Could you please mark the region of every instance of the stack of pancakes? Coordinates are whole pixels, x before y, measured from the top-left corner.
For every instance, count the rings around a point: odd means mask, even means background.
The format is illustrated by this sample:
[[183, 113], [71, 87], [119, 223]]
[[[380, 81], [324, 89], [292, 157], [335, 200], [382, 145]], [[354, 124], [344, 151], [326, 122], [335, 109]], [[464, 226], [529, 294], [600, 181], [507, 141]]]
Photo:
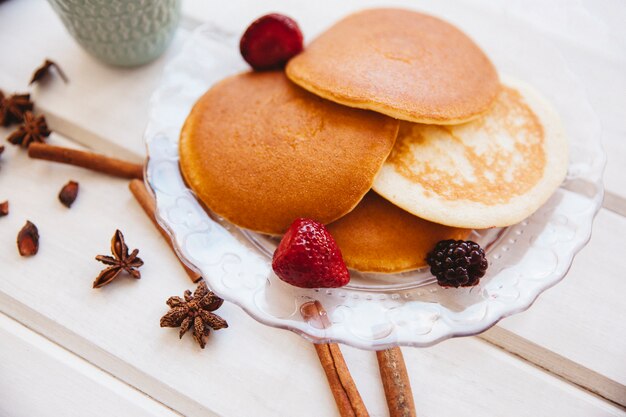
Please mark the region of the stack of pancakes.
[[184, 126], [180, 137], [180, 164], [184, 178], [200, 200], [212, 211], [240, 227], [272, 235], [281, 235], [297, 217], [311, 218], [326, 224], [338, 243], [348, 267], [362, 271], [392, 273], [424, 267], [426, 254], [442, 239], [465, 239], [472, 229], [507, 226], [519, 222], [539, 208], [562, 182], [567, 168], [567, 144], [556, 113], [532, 88], [518, 82], [500, 79], [491, 61], [470, 38], [446, 21], [416, 12], [396, 9], [372, 9], [348, 16], [319, 36], [303, 52], [290, 60], [285, 71], [243, 73], [218, 82], [197, 101]]

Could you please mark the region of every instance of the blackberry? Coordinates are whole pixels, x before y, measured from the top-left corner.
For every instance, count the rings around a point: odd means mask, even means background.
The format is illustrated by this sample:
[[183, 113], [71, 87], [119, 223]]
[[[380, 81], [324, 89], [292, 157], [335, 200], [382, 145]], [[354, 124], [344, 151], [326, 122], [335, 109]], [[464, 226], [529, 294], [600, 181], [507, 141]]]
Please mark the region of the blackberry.
[[431, 272], [437, 279], [439, 285], [445, 287], [465, 287], [477, 285], [480, 278], [484, 276], [488, 266], [488, 262], [485, 256], [484, 250], [476, 243], [472, 241], [454, 240], [444, 240], [437, 243], [434, 249], [427, 256], [427, 262], [430, 267]]

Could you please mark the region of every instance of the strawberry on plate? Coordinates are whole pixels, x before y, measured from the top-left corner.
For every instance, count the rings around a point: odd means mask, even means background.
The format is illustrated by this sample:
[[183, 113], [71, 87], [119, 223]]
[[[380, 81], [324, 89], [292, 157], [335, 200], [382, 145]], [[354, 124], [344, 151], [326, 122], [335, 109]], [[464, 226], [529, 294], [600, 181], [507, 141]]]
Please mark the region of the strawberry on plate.
[[305, 288], [327, 288], [340, 287], [346, 285], [350, 279], [349, 273], [342, 257], [341, 252], [334, 239], [323, 224], [310, 219], [300, 218], [294, 221], [283, 237], [273, 256], [272, 267], [277, 276], [282, 280], [294, 286]]
[[282, 68], [290, 58], [301, 52], [303, 48], [303, 36], [296, 22], [288, 16], [272, 13], [261, 17], [253, 22], [247, 29], [240, 40], [240, 51], [244, 59], [257, 71]]

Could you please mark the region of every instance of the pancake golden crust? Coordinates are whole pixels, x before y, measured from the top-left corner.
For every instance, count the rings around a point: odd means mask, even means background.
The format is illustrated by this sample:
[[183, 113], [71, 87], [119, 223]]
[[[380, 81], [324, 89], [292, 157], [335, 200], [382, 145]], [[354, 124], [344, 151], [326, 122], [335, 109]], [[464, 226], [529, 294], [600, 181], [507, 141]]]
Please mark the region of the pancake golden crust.
[[558, 117], [549, 104], [528, 86], [509, 79], [489, 112], [477, 120], [457, 126], [438, 126], [403, 123], [393, 150], [376, 180], [373, 189], [395, 204], [418, 216], [438, 223], [467, 228], [482, 228], [506, 226], [519, 222], [537, 210], [550, 196], [564, 179], [567, 169], [567, 142]]
[[419, 123], [456, 124], [470, 120], [487, 111], [499, 91], [499, 79], [493, 64], [474, 42], [454, 26], [437, 18], [413, 11], [398, 9], [372, 9], [349, 15], [316, 38], [307, 48], [288, 63], [286, 73], [291, 80], [317, 95], [348, 106], [373, 110], [398, 119]]
[[236, 225], [256, 231], [271, 234], [282, 234], [296, 217], [308, 217], [324, 223], [332, 222], [352, 210], [371, 187], [373, 181], [394, 143], [398, 128], [398, 121], [376, 113], [344, 107], [320, 98], [292, 84], [282, 72], [249, 72], [228, 78], [215, 85], [195, 104], [182, 130], [180, 140], [180, 166], [185, 180], [201, 201], [213, 211]]
[[397, 273], [426, 266], [426, 256], [441, 239], [465, 239], [471, 231], [466, 229], [450, 227], [430, 222], [413, 215], [392, 204], [375, 193], [370, 191], [352, 212], [327, 226], [341, 250], [346, 264], [349, 268], [365, 272]]

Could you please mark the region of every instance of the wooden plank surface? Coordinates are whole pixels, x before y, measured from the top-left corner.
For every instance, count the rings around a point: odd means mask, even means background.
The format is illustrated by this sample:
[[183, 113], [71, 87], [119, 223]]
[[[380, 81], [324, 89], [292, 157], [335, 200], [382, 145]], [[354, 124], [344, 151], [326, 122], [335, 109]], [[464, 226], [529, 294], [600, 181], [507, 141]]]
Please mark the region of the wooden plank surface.
[[[51, 56], [65, 66], [72, 82], [66, 85], [55, 79], [43, 88], [35, 88], [34, 95], [39, 107], [47, 114], [53, 128], [71, 135], [73, 139], [109, 153], [138, 159], [144, 149], [140, 138], [145, 121], [150, 91], [156, 83], [167, 56], [154, 64], [134, 70], [122, 70], [102, 66], [85, 54], [66, 33], [47, 5], [31, 1], [7, 3], [5, 13], [0, 14], [0, 24], [5, 23], [14, 29], [21, 25], [32, 25], [34, 21], [47, 21], [46, 32], [54, 42], [44, 42], [38, 37], [33, 38], [29, 56], [23, 60], [12, 60], [0, 73], [0, 87], [5, 81], [15, 88], [26, 83], [24, 79], [38, 62], [31, 56], [46, 56], [45, 48], [59, 46]], [[604, 364], [604, 358], [594, 354], [590, 346], [574, 342], [581, 321], [587, 332], [599, 328], [596, 344], [614, 345], [619, 339], [624, 347], [623, 331], [616, 340], [607, 329], [612, 322], [591, 313], [592, 308], [584, 297], [585, 291], [576, 292], [577, 285], [571, 284], [564, 289], [572, 291], [571, 298], [581, 297], [581, 305], [586, 307], [579, 322], [529, 319], [529, 322], [545, 323], [543, 328], [527, 325], [523, 318], [504, 321], [507, 329], [516, 334], [518, 327], [525, 337], [568, 358], [576, 358], [592, 370], [601, 373], [622, 384], [610, 365]], [[241, 3], [234, 2], [216, 9], [203, 2], [186, 2], [186, 14], [198, 20], [215, 19], [230, 27], [242, 27], [257, 15], [270, 9], [272, 5], [256, 4], [243, 8]], [[347, 13], [355, 5], [348, 2], [335, 8], [328, 8], [330, 15], [320, 17], [319, 7], [278, 1], [274, 6], [297, 17], [306, 33], [316, 33], [337, 16]], [[573, 271], [576, 282], [588, 285], [592, 282], [583, 277], [593, 269], [593, 253], [586, 261], [576, 260], [583, 265]], [[555, 312], [552, 317], [564, 317], [557, 312], [564, 307], [560, 303], [560, 286], [544, 295], [556, 299], [548, 304]], [[568, 338], [552, 338], [551, 325], [565, 329]], [[8, 54], [17, 54], [18, 45], [7, 40], [0, 43], [0, 48], [9, 48]], [[608, 280], [620, 281], [615, 269], [606, 273]], [[169, 51], [171, 57], [179, 45], [175, 43]], [[15, 31], [9, 30], [0, 35], [9, 37]], [[610, 355], [613, 361], [616, 353], [613, 348]], [[598, 243], [596, 252], [602, 250], [602, 244]], [[543, 309], [540, 316], [551, 314]], [[614, 326], [618, 334], [623, 327]], [[186, 36], [182, 29], [180, 39]], [[34, 20], [24, 17], [35, 15]]]
[[[500, 326], [525, 338], [540, 344], [550, 350], [558, 352], [569, 359], [595, 370], [626, 387], [626, 325], [626, 310], [623, 296], [626, 292], [626, 283], [621, 261], [615, 252], [607, 248], [618, 248], [623, 245], [626, 234], [626, 218], [602, 209], [595, 222], [592, 239], [575, 260], [570, 272], [562, 282], [542, 295], [528, 311], [503, 320]], [[626, 405], [626, 388], [623, 388], [624, 401]]]
[[[503, 349], [511, 354], [523, 359], [548, 372], [565, 380], [614, 404], [622, 407], [626, 400], [626, 387], [608, 377], [556, 353], [540, 345], [507, 330], [502, 326], [495, 326], [477, 337]], [[621, 362], [619, 361], [611, 365], [621, 368]]]
[[[0, 222], [0, 264], [14, 267], [0, 269], [0, 308], [88, 358], [114, 374], [148, 392], [186, 412], [210, 409], [228, 414], [239, 382], [248, 374], [247, 388], [252, 394], [251, 405], [263, 401], [263, 412], [285, 411], [297, 401], [308, 402], [307, 389], [323, 394], [308, 345], [294, 336], [260, 326], [232, 306], [228, 311], [236, 322], [244, 323], [237, 332], [217, 353], [195, 352], [204, 361], [206, 356], [242, 361], [231, 350], [238, 351], [234, 342], [261, 345], [261, 364], [244, 361], [247, 366], [235, 366], [236, 376], [225, 362], [207, 367], [226, 377], [224, 386], [200, 378], [219, 398], [188, 388], [189, 381], [177, 381], [175, 372], [184, 372], [178, 365], [170, 372], [153, 369], [162, 357], [143, 358], [140, 346], [148, 340], [153, 349], [166, 349], [171, 360], [193, 348], [188, 340], [178, 343], [186, 348], [167, 350], [164, 330], [142, 332], [128, 340], [107, 337], [111, 324], [94, 310], [93, 297], [97, 307], [134, 303], [120, 289], [112, 288], [113, 301], [91, 291], [89, 283], [98, 270], [91, 257], [106, 249], [115, 226], [133, 232], [142, 250], [153, 252], [161, 285], [157, 300], [186, 289], [187, 281], [171, 253], [128, 195], [125, 181], [107, 179], [69, 167], [62, 168], [39, 162], [34, 171], [19, 167], [24, 156], [9, 149], [0, 163], [0, 201], [9, 196], [13, 214]], [[55, 130], [110, 154], [139, 160], [144, 151], [141, 136], [146, 120], [148, 99], [169, 56], [137, 70], [120, 70], [102, 66], [85, 54], [70, 38], [45, 2], [30, 0], [7, 2], [0, 7], [0, 53], [20, 58], [4, 61], [0, 67], [0, 89], [23, 90], [33, 69], [47, 56], [60, 62], [72, 80], [67, 86], [56, 80], [34, 90], [35, 99]], [[604, 288], [621, 288], [618, 259], [604, 253], [605, 241], [619, 242], [625, 220], [606, 211], [599, 216], [591, 245], [577, 258], [569, 277], [561, 284], [544, 294], [529, 312], [503, 321], [500, 327], [514, 336], [507, 346], [513, 350], [515, 342], [527, 340], [539, 347], [569, 360], [608, 379], [619, 400], [624, 381], [624, 310], [623, 303], [615, 302], [618, 290], [611, 293]], [[557, 26], [552, 31], [557, 40], [578, 54], [571, 62], [581, 61], [591, 100], [605, 125], [604, 141], [610, 156], [606, 179], [614, 211], [622, 207], [625, 191], [622, 159], [626, 160], [623, 138], [623, 106], [619, 106], [618, 88], [611, 89], [610, 81], [623, 82], [618, 73], [623, 64], [619, 55], [585, 46], [580, 50], [568, 36], [563, 37]], [[205, 2], [185, 1], [188, 28], [196, 22], [214, 18], [238, 28], [269, 9], [284, 11], [297, 17], [306, 33], [314, 33], [355, 6], [347, 1], [329, 9], [319, 5], [278, 2], [263, 5], [232, 2], [216, 8]], [[254, 369], [255, 365], [270, 368], [277, 358], [272, 345], [287, 346], [287, 361], [315, 381], [295, 390], [287, 405], [269, 404], [280, 401], [279, 394], [266, 385], [266, 379], [285, 385], [266, 369]], [[407, 354], [425, 364], [427, 372], [434, 370], [437, 389], [446, 390], [444, 369], [436, 358], [470, 349], [477, 355], [491, 355], [498, 351], [479, 342], [453, 341], [433, 349]], [[15, 255], [14, 238], [4, 238], [8, 232], [12, 237], [31, 213], [51, 234], [41, 238], [52, 246], [25, 263]], [[522, 388], [544, 401], [543, 392], [559, 396], [566, 385], [553, 378], [541, 379], [530, 367], [520, 369], [504, 355], [488, 365], [505, 368], [504, 377], [521, 379]], [[355, 377], [362, 379], [373, 409], [383, 414], [384, 404], [367, 353], [347, 350], [358, 368]], [[71, 176], [92, 185], [83, 189], [75, 207], [69, 212], [56, 201], [56, 192]], [[592, 415], [610, 415], [617, 410], [602, 406], [574, 390], [563, 398], [593, 406], [580, 408]], [[132, 314], [142, 306], [151, 310], [152, 322], [166, 307], [152, 301], [116, 315], [113, 320], [130, 321], [137, 320]], [[22, 278], [57, 279], [66, 287], [39, 288], [45, 295], [31, 289]], [[463, 402], [456, 402], [442, 412], [479, 413], [483, 411], [478, 403], [466, 408]], [[440, 415], [448, 396], [440, 394], [429, 409], [428, 415]], [[486, 375], [477, 381], [493, 392], [501, 393], [485, 378], [506, 383], [498, 376]], [[149, 298], [129, 282], [121, 285], [140, 300]], [[168, 56], [173, 55], [189, 32], [182, 28]], [[64, 310], [70, 307], [76, 311], [89, 310], [80, 322]], [[596, 276], [599, 258], [603, 286], [594, 285], [588, 276]], [[460, 380], [479, 372], [479, 368], [468, 366], [461, 371]], [[543, 414], [540, 409], [531, 408], [512, 415]], [[510, 407], [498, 404], [493, 408], [510, 415]], [[91, 320], [106, 329], [96, 336]], [[523, 400], [506, 392], [503, 398], [514, 402]], [[144, 313], [135, 324], [139, 329], [148, 319]], [[283, 373], [278, 373], [293, 386], [299, 382]], [[84, 280], [84, 286], [77, 292], [68, 290]], [[422, 368], [414, 368], [412, 378], [420, 378]], [[604, 71], [604, 77], [593, 77], [597, 67]], [[191, 360], [183, 362], [185, 368], [194, 368]], [[321, 395], [325, 408], [333, 403]], [[533, 358], [533, 349], [527, 348], [527, 358]], [[247, 346], [248, 355], [258, 354]]]
[[3, 314], [0, 314], [0, 393], [0, 415], [14, 417], [50, 416], [81, 417], [87, 415], [94, 417], [126, 416], [147, 417], [174, 417], [180, 415], [126, 384], [122, 382], [25, 327]]

